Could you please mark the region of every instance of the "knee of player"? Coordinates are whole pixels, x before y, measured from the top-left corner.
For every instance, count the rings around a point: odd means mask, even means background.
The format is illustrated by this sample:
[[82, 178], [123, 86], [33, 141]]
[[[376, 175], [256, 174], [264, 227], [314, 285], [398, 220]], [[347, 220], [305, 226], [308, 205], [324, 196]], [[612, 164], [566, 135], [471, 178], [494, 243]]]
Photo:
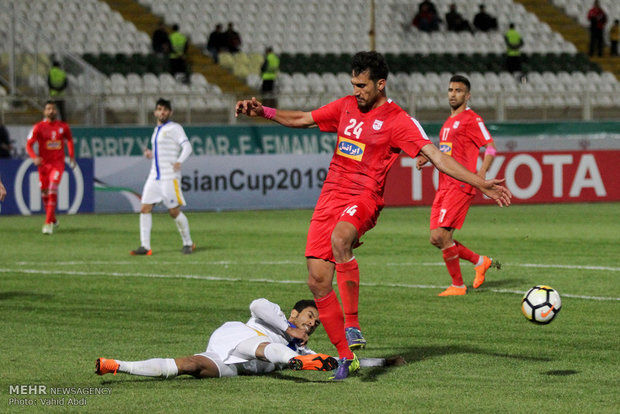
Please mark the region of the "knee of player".
[[333, 279], [333, 275], [330, 276], [310, 273], [308, 279], [308, 286], [311, 292], [317, 297], [321, 297], [330, 292]]
[[348, 235], [337, 232], [333, 232], [331, 236], [331, 240], [332, 250], [337, 261], [339, 257], [349, 255], [351, 254], [354, 241]]
[[441, 235], [431, 233], [431, 235], [429, 239], [430, 244], [438, 248], [442, 248], [444, 241]]

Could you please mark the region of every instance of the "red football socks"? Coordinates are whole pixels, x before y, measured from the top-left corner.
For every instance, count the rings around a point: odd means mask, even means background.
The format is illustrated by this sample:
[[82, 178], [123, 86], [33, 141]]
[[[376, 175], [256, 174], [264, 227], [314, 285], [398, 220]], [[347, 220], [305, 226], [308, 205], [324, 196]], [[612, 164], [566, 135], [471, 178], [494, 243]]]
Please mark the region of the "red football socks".
[[443, 258], [449, 273], [452, 279], [452, 284], [455, 286], [463, 286], [463, 280], [460, 267], [459, 258], [459, 249], [456, 244], [442, 250]]
[[342, 310], [335, 292], [332, 290], [329, 294], [319, 299], [315, 299], [320, 319], [330, 340], [337, 350], [340, 358], [352, 359], [354, 356], [348, 345], [345, 334], [344, 321]]
[[57, 194], [55, 193], [50, 193], [47, 197], [48, 199], [46, 203], [45, 201], [46, 220], [46, 224], [53, 223], [56, 221], [55, 216], [55, 212], [57, 200]]
[[359, 278], [360, 280], [358, 264], [355, 258], [346, 263], [336, 263], [337, 281], [340, 296], [345, 317], [345, 327], [353, 327], [360, 328], [358, 317], [359, 289]]
[[470, 261], [471, 263], [475, 265], [478, 263], [480, 256], [463, 245], [457, 241], [455, 239], [454, 243], [458, 248], [458, 253], [460, 258]]

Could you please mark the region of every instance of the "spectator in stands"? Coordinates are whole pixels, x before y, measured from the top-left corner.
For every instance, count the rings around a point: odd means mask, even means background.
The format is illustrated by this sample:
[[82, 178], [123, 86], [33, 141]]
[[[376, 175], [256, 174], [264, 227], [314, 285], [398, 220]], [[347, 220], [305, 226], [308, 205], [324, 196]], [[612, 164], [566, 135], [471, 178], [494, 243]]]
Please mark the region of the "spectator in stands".
[[618, 56], [618, 42], [620, 38], [619, 25], [619, 20], [615, 19], [611, 28], [610, 29], [609, 33], [610, 47], [610, 56]]
[[66, 120], [66, 117], [64, 101], [64, 92], [68, 85], [67, 75], [65, 71], [62, 69], [59, 60], [53, 59], [51, 68], [48, 74], [48, 80], [49, 94], [51, 99], [55, 101], [59, 117], [62, 120]]
[[229, 52], [234, 54], [239, 52], [241, 48], [241, 37], [238, 32], [234, 30], [233, 22], [229, 22], [227, 27], [227, 31], [225, 33], [226, 37], [226, 41], [227, 47]]
[[261, 66], [262, 78], [262, 86], [261, 90], [263, 95], [263, 101], [266, 106], [276, 106], [276, 101], [274, 96], [275, 82], [279, 70], [280, 60], [274, 52], [272, 47], [268, 46], [265, 51], [265, 55], [263, 65]]
[[221, 23], [217, 23], [214, 31], [210, 33], [209, 37], [208, 37], [206, 49], [211, 55], [214, 61], [217, 63], [219, 62], [218, 55], [220, 51], [227, 48], [227, 39], [226, 35], [223, 31], [223, 26]]
[[423, 8], [428, 8], [428, 10], [436, 15], [438, 15], [438, 13], [435, 5], [432, 1], [428, 0], [423, 0], [418, 6], [418, 12], [422, 11]]
[[172, 27], [172, 32], [170, 35], [171, 50], [169, 55], [170, 67], [170, 73], [174, 76], [180, 75], [182, 81], [186, 83], [189, 79], [187, 68], [186, 55], [189, 43], [187, 38], [184, 34], [180, 32], [178, 24], [174, 24]]
[[497, 29], [497, 19], [489, 14], [485, 11], [485, 7], [482, 3], [479, 7], [479, 12], [475, 16], [473, 22], [474, 25], [477, 30], [484, 32]]
[[596, 50], [599, 56], [603, 56], [604, 40], [604, 30], [607, 20], [607, 16], [604, 10], [600, 6], [598, 0], [594, 0], [593, 6], [589, 11], [587, 17], [590, 23], [590, 33], [589, 56], [593, 56]]
[[8, 130], [4, 125], [0, 123], [0, 158], [11, 158], [11, 152], [13, 149], [13, 147]]
[[420, 4], [419, 9], [417, 13], [414, 17], [411, 24], [421, 31], [428, 32], [439, 31], [439, 24], [441, 21], [438, 16], [434, 5], [430, 2], [426, 1]]
[[159, 21], [157, 28], [153, 33], [152, 38], [152, 48], [155, 53], [167, 54], [170, 53], [171, 47], [170, 40], [163, 21]]
[[452, 3], [450, 6], [450, 10], [445, 16], [447, 26], [447, 30], [456, 32], [467, 31], [473, 32], [469, 22], [458, 12], [456, 4]]
[[509, 25], [509, 30], [506, 32], [504, 37], [507, 49], [506, 52], [506, 62], [507, 70], [513, 74], [521, 71], [521, 49], [524, 44], [521, 35], [515, 28], [515, 24], [511, 22]]

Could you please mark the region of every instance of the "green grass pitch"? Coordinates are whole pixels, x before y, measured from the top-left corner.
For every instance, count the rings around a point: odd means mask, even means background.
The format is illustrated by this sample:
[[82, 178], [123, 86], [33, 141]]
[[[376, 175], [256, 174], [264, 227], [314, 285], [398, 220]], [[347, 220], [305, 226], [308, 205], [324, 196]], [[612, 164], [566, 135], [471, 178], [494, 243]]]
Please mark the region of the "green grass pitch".
[[[163, 211], [153, 215], [153, 257], [131, 257], [128, 252], [139, 245], [138, 214], [60, 216], [60, 229], [52, 236], [41, 235], [42, 217], [0, 216], [0, 316], [2, 323], [0, 342], [0, 412], [56, 412], [371, 413], [619, 412], [620, 408], [620, 224], [620, 203], [473, 207], [463, 228], [455, 237], [475, 251], [502, 260], [503, 270], [490, 269], [485, 285], [473, 291], [473, 265], [462, 261], [463, 275], [470, 289], [465, 297], [440, 298], [436, 296], [450, 281], [438, 251], [428, 243], [429, 208], [386, 208], [376, 227], [363, 238], [364, 244], [355, 251], [361, 270], [360, 318], [369, 347], [357, 355], [369, 358], [402, 355], [408, 363], [404, 366], [363, 368], [359, 374], [341, 383], [329, 383], [327, 373], [282, 371], [268, 376], [198, 380], [188, 377], [164, 380], [123, 375], [95, 376], [94, 365], [97, 356], [137, 361], [154, 357], [178, 357], [204, 351], [210, 332], [227, 320], [248, 320], [248, 304], [257, 297], [267, 297], [288, 310], [297, 299], [309, 297], [303, 253], [310, 211], [187, 212], [197, 249], [193, 255], [182, 256], [180, 238], [172, 220]], [[551, 325], [538, 326], [526, 321], [519, 310], [522, 293], [536, 284], [549, 284], [561, 293], [564, 307]], [[309, 342], [312, 350], [329, 353], [335, 351], [321, 328]], [[48, 394], [16, 393], [17, 386], [44, 386]], [[50, 389], [93, 390], [94, 394], [49, 395]]]

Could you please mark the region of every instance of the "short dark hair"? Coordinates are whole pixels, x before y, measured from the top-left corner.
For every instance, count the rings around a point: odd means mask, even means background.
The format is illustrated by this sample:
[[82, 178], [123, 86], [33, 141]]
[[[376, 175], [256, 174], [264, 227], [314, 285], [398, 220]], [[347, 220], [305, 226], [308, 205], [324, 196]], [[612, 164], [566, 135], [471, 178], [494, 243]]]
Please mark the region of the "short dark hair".
[[382, 54], [375, 51], [363, 51], [355, 54], [352, 58], [351, 65], [352, 73], [356, 76], [365, 71], [369, 70], [369, 79], [375, 82], [381, 79], [387, 79], [389, 73], [389, 69], [386, 61]]
[[471, 88], [471, 85], [469, 79], [462, 75], [460, 75], [456, 74], [458, 75], [454, 75], [450, 78], [450, 82], [456, 82], [465, 84], [466, 87], [469, 92]]
[[49, 99], [49, 100], [46, 101], [44, 106], [48, 105], [49, 104], [53, 104], [51, 105], [57, 106], [57, 102], [54, 100]]
[[298, 312], [300, 312], [309, 307], [312, 307], [317, 308], [316, 304], [314, 300], [305, 299], [301, 299], [303, 300], [299, 300], [294, 306], [293, 309], [297, 311]]
[[155, 107], [160, 106], [166, 107], [167, 109], [172, 110], [170, 101], [163, 98], [159, 98], [156, 103]]

